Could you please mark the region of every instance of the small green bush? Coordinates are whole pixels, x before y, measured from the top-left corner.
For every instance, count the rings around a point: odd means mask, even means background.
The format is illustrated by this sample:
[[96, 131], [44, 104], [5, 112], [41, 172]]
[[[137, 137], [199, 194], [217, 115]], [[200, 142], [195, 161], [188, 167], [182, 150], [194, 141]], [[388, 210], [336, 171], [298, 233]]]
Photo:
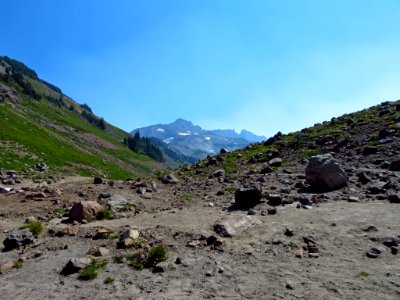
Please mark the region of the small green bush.
[[40, 222], [36, 221], [31, 221], [26, 224], [22, 225], [19, 229], [28, 229], [32, 234], [36, 236], [40, 235], [43, 231], [43, 226]]
[[109, 276], [105, 278], [104, 283], [106, 284], [110, 284], [114, 282], [115, 280], [113, 277]]
[[118, 257], [114, 257], [113, 262], [117, 264], [122, 264], [123, 262], [124, 256], [116, 256]]
[[14, 268], [19, 269], [23, 267], [23, 265], [24, 261], [21, 259], [19, 259], [15, 262], [14, 267]]
[[136, 270], [142, 270], [144, 267], [143, 263], [138, 261], [134, 261], [129, 264], [129, 265]]
[[166, 247], [167, 246], [160, 244], [162, 245], [155, 246], [150, 249], [148, 253], [147, 259], [145, 263], [145, 267], [149, 268], [154, 266], [158, 263], [164, 261], [168, 259], [168, 251]]
[[99, 268], [100, 269], [105, 268], [108, 263], [108, 260], [106, 259], [93, 259], [89, 265], [81, 270], [79, 273], [79, 277], [77, 277], [81, 280], [91, 280], [97, 277]]
[[100, 210], [96, 217], [98, 221], [99, 220], [110, 219], [114, 219], [115, 217], [115, 216], [109, 209], [105, 208], [101, 209], [103, 210]]
[[192, 195], [189, 193], [186, 193], [182, 194], [179, 198], [182, 202], [191, 201], [192, 199]]
[[363, 272], [360, 272], [358, 276], [361, 277], [368, 277], [369, 275], [369, 273], [365, 271], [361, 271]]

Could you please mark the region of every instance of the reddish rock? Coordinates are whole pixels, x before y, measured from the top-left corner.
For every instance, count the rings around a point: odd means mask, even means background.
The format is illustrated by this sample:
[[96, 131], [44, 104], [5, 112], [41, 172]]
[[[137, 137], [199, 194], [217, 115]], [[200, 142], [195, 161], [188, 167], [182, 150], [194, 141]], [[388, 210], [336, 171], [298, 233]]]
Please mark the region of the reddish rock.
[[63, 236], [77, 236], [79, 232], [79, 228], [76, 226], [71, 226], [64, 228], [62, 231]]
[[77, 221], [79, 222], [88, 221], [96, 218], [97, 215], [103, 207], [97, 202], [95, 201], [80, 201], [82, 202], [75, 203], [73, 207], [71, 209], [69, 213], [69, 220], [72, 221]]
[[107, 248], [103, 247], [96, 247], [89, 250], [89, 254], [90, 254], [96, 257], [103, 257], [109, 255], [110, 251]]
[[14, 268], [15, 263], [16, 262], [12, 260], [8, 260], [0, 264], [0, 274], [4, 274], [8, 272]]

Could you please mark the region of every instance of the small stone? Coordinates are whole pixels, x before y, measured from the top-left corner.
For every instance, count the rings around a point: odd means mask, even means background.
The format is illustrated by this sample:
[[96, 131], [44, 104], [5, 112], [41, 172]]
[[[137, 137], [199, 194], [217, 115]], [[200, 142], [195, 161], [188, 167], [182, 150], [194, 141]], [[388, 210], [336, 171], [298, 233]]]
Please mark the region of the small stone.
[[319, 253], [310, 253], [308, 254], [310, 258], [318, 258], [319, 257]]
[[212, 277], [213, 276], [213, 272], [211, 271], [207, 271], [205, 275], [208, 277]]
[[182, 264], [182, 259], [179, 257], [177, 257], [175, 261], [175, 264], [179, 264], [178, 265]]
[[167, 271], [168, 267], [168, 263], [166, 262], [161, 262], [157, 264], [156, 264], [153, 269], [153, 272], [156, 273], [163, 273]]
[[99, 198], [103, 198], [104, 199], [109, 198], [113, 195], [112, 194], [111, 192], [101, 192], [99, 196]]
[[273, 215], [277, 214], [277, 210], [274, 206], [273, 208], [268, 208], [267, 211], [269, 215]]
[[220, 274], [224, 272], [224, 268], [220, 267], [218, 269], [218, 273], [220, 273]]
[[298, 249], [300, 250], [296, 250], [295, 253], [295, 257], [299, 258], [303, 258], [304, 253], [303, 249]]
[[103, 182], [102, 178], [100, 177], [94, 177], [94, 179], [93, 183], [96, 184], [102, 184]]
[[91, 263], [91, 259], [87, 258], [74, 258], [70, 259], [61, 272], [62, 273], [60, 274], [65, 276], [79, 272], [79, 271], [87, 266]]
[[374, 231], [378, 231], [378, 229], [373, 225], [371, 224], [362, 229], [363, 231], [368, 232]]
[[394, 246], [398, 246], [398, 239], [396, 238], [390, 237], [386, 237], [382, 239], [382, 243], [386, 246], [390, 248], [390, 247]]
[[349, 198], [348, 196], [348, 202], [359, 202], [359, 197], [354, 196], [350, 196]]
[[208, 204], [209, 207], [214, 207], [214, 203], [210, 202]]
[[398, 252], [398, 247], [394, 246], [393, 246], [389, 249], [391, 249], [391, 253], [394, 255], [396, 255]]
[[285, 233], [285, 235], [290, 237], [294, 235], [293, 230], [289, 228], [286, 228], [285, 231], [284, 235]]
[[294, 289], [293, 283], [289, 281], [286, 283], [286, 288], [292, 290]]
[[14, 260], [8, 260], [0, 264], [0, 274], [4, 274], [10, 271], [14, 268], [15, 262]]
[[103, 257], [109, 255], [110, 252], [107, 248], [103, 247], [97, 247], [93, 248], [88, 252], [92, 255], [96, 257]]
[[390, 194], [392, 195], [388, 195], [388, 199], [390, 203], [400, 203], [400, 195], [398, 194]]
[[367, 257], [372, 258], [378, 258], [379, 254], [380, 253], [377, 253], [374, 251], [371, 250], [367, 252], [366, 255]]
[[372, 251], [378, 254], [382, 254], [381, 253], [386, 251], [386, 248], [383, 246], [377, 246], [370, 249], [370, 251]]

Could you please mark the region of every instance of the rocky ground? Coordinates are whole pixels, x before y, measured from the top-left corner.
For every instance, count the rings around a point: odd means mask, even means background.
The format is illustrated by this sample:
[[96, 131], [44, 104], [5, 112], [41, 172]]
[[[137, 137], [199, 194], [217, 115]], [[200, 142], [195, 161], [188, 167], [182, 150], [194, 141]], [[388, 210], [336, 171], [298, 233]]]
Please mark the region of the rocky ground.
[[[398, 106], [385, 104], [375, 109], [370, 116], [382, 114], [382, 121], [388, 116], [387, 123], [370, 123], [350, 115], [338, 120], [347, 126], [324, 136], [312, 136], [313, 131], [303, 131], [297, 141], [279, 134], [262, 145], [255, 145], [242, 150], [211, 157], [195, 165], [183, 167], [170, 175], [114, 182], [95, 178], [70, 177], [50, 184], [34, 183], [14, 172], [3, 172], [0, 200], [0, 240], [4, 243], [0, 256], [0, 296], [5, 299], [166, 299], [392, 299], [400, 299], [400, 263], [398, 251], [400, 232], [400, 177], [398, 115]], [[316, 147], [325, 155], [314, 157], [301, 155]], [[43, 227], [42, 233], [32, 234], [27, 230], [39, 222]], [[96, 264], [95, 278], [84, 277], [85, 272]], [[308, 145], [302, 144], [305, 134], [310, 139]], [[343, 140], [340, 131], [352, 134]], [[155, 249], [163, 254], [154, 257]], [[24, 225], [31, 226], [27, 229], [19, 229]]]

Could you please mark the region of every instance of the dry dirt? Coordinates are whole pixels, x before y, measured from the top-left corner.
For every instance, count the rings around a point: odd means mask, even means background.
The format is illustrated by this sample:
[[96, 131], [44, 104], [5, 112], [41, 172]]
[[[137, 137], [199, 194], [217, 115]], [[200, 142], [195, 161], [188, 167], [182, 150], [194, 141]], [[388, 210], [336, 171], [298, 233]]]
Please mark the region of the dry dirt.
[[[357, 204], [341, 200], [351, 187], [325, 194], [326, 202], [314, 205], [312, 209], [297, 208], [296, 203], [279, 207], [276, 215], [264, 214], [268, 206], [265, 202], [255, 206], [256, 217], [263, 222], [246, 230], [241, 235], [231, 238], [218, 237], [213, 230], [213, 224], [227, 214], [246, 214], [248, 211], [230, 210], [233, 192], [217, 197], [215, 193], [221, 186], [214, 180], [183, 182], [177, 185], [158, 184], [157, 192], [153, 193], [151, 199], [142, 199], [131, 183], [117, 181], [112, 187], [107, 184], [94, 185], [91, 179], [69, 178], [50, 186], [59, 188], [62, 192], [61, 197], [44, 199], [40, 201], [26, 200], [24, 194], [0, 195], [0, 241], [4, 240], [8, 232], [21, 226], [28, 216], [44, 218], [45, 230], [34, 245], [27, 248], [0, 253], [0, 263], [10, 259], [26, 258], [22, 268], [12, 270], [1, 276], [0, 299], [7, 299], [252, 299], [400, 299], [400, 264], [399, 255], [393, 255], [389, 249], [376, 259], [367, 258], [365, 254], [370, 248], [379, 244], [369, 239], [375, 237], [397, 237], [400, 233], [400, 205], [362, 197]], [[47, 232], [64, 228], [70, 224], [57, 224], [56, 208], [64, 207], [68, 209], [74, 202], [82, 200], [96, 200], [102, 190], [123, 195], [133, 201], [141, 211], [135, 215], [132, 211], [124, 213], [117, 219], [91, 222], [79, 225], [79, 235], [72, 237], [56, 237]], [[164, 243], [169, 249], [168, 269], [162, 273], [153, 273], [151, 269], [137, 271], [126, 264], [113, 263], [113, 257], [133, 253], [136, 249], [116, 249], [116, 240], [109, 239], [93, 240], [93, 235], [101, 225], [114, 230], [117, 235], [126, 227], [136, 228], [155, 243]], [[108, 266], [94, 280], [80, 281], [77, 274], [62, 276], [60, 272], [70, 258], [85, 257], [90, 248], [102, 245], [110, 250]], [[294, 255], [304, 244], [304, 236], [311, 236], [319, 248], [319, 258], [311, 258], [305, 253], [301, 259]], [[188, 242], [214, 235], [223, 243], [219, 250], [203, 244], [194, 248], [186, 246]], [[278, 185], [279, 176], [271, 175], [263, 186]], [[292, 228], [294, 235], [289, 237], [284, 234], [286, 228]], [[379, 231], [363, 231], [372, 223]], [[105, 278], [111, 276], [116, 280], [110, 284], [104, 284]], [[183, 200], [181, 195], [190, 192], [192, 199]], [[25, 181], [22, 186], [36, 185]], [[83, 197], [77, 195], [82, 191], [87, 194]], [[281, 177], [296, 177], [282, 173]], [[175, 263], [179, 256], [181, 264]]]

